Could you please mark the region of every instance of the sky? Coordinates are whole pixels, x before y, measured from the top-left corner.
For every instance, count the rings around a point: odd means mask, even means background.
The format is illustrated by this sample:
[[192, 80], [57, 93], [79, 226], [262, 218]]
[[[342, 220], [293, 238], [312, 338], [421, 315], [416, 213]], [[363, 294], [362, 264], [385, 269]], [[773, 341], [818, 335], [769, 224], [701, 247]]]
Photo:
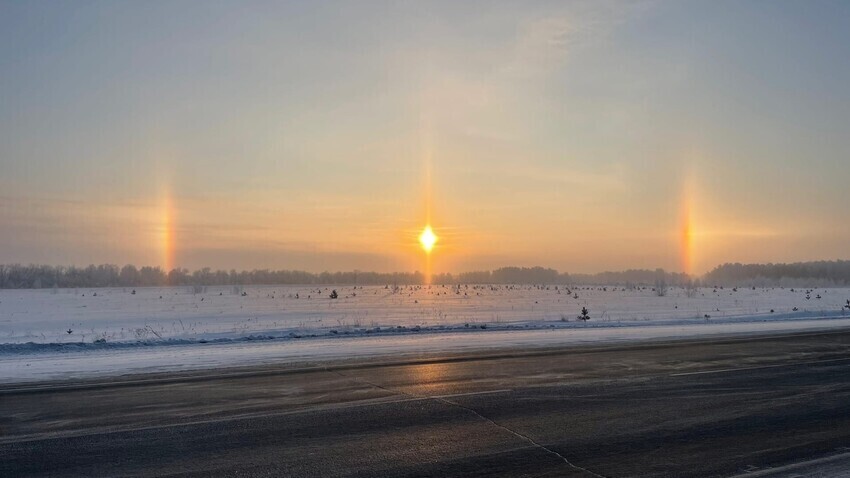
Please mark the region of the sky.
[[[431, 1], [383, 2], [116, 1], [32, 2], [0, 0], [0, 263], [90, 264], [105, 263], [186, 267], [455, 272], [540, 264], [570, 273], [657, 267], [699, 275], [724, 262], [783, 262], [850, 257], [850, 3], [842, 1], [448, 2]], [[416, 238], [429, 223], [438, 239], [433, 251], [425, 254]]]

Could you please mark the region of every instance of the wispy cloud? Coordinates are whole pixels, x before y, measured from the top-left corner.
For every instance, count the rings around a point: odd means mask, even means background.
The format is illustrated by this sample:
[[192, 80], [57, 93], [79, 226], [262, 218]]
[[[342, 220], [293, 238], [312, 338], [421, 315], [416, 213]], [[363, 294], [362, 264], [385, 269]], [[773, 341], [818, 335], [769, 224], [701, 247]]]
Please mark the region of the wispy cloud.
[[510, 75], [527, 76], [545, 74], [564, 65], [571, 54], [576, 50], [603, 40], [616, 28], [632, 16], [637, 15], [652, 4], [649, 2], [601, 2], [567, 3], [551, 11], [545, 11], [527, 18], [523, 18], [518, 22], [516, 40], [509, 51], [505, 52], [506, 61], [502, 68], [503, 72]]

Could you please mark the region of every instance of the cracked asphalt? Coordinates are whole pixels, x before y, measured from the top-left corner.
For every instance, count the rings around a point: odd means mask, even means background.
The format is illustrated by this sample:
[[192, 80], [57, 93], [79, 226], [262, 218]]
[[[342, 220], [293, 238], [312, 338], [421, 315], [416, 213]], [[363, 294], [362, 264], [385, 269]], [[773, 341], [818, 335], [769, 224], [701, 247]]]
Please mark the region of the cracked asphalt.
[[826, 467], [843, 468], [839, 456], [850, 449], [850, 330], [780, 336], [677, 341], [525, 351], [519, 350], [398, 360], [387, 358], [293, 366], [284, 365], [190, 373], [153, 375], [80, 382], [0, 386], [0, 476], [448, 476], [747, 476], [815, 476]]

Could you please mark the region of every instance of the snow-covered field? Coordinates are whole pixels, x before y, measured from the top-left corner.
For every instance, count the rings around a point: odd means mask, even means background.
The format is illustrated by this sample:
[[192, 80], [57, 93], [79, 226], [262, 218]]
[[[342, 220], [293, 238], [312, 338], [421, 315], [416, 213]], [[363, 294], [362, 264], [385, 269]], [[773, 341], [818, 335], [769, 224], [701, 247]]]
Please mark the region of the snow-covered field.
[[[350, 355], [438, 352], [517, 346], [521, 347], [737, 333], [776, 332], [850, 326], [850, 309], [843, 307], [850, 298], [849, 289], [702, 288], [690, 297], [684, 289], [671, 287], [661, 298], [651, 288], [534, 286], [469, 286], [352, 287], [267, 286], [255, 287], [166, 288], [47, 290], [0, 290], [0, 381], [21, 381], [159, 370], [171, 370], [345, 357]], [[576, 320], [583, 306], [589, 308], [590, 321]], [[339, 298], [329, 298], [335, 288]]]

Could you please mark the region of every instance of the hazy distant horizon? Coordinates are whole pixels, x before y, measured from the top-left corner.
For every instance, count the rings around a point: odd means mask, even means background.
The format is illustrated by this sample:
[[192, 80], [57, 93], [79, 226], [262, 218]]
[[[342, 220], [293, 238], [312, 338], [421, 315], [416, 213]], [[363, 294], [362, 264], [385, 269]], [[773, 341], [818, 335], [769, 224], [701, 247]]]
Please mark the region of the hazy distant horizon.
[[[175, 266], [171, 269], [183, 270], [191, 272], [206, 269], [213, 271], [228, 271], [246, 272], [259, 270], [305, 272], [311, 274], [334, 273], [352, 273], [401, 274], [424, 273], [421, 269], [381, 269], [331, 267], [319, 269], [309, 269], [284, 265], [283, 266], [231, 267], [216, 267], [205, 265], [194, 267]], [[491, 267], [438, 271], [434, 271], [432, 275], [449, 274], [453, 275], [491, 271], [507, 268], [542, 268], [573, 275], [590, 275], [631, 271], [655, 271], [660, 269], [667, 273], [676, 274], [687, 274], [681, 270], [669, 269], [659, 266], [655, 267], [613, 268], [584, 270], [556, 267], [544, 264], [515, 264], [507, 263]], [[151, 264], [127, 262], [92, 262], [84, 263], [62, 262], [55, 263], [24, 261], [0, 261], [0, 266], [9, 266], [14, 265], [74, 268], [83, 269], [90, 266], [115, 266], [119, 268], [126, 266], [132, 266], [138, 269], [145, 267], [158, 269], [166, 273], [170, 272], [158, 264]], [[718, 267], [727, 264], [763, 265], [772, 264], [793, 264], [819, 262], [844, 261], [849, 259], [814, 259], [805, 261], [747, 262], [724, 261], [713, 265], [706, 271], [700, 274], [694, 273], [688, 275], [697, 278]]]
[[[406, 260], [387, 256], [351, 253], [305, 253], [290, 252], [273, 257], [262, 251], [248, 252], [228, 251], [227, 260], [217, 260], [205, 261], [205, 257], [216, 256], [216, 251], [199, 251], [188, 255], [192, 257], [190, 261], [174, 263], [172, 268], [195, 270], [206, 268], [217, 270], [251, 270], [255, 269], [298, 270], [314, 273], [362, 270], [382, 273], [411, 272], [424, 269], [421, 265], [415, 263], [405, 269]], [[659, 268], [669, 272], [684, 272], [676, 263], [672, 265], [642, 261], [631, 267], [618, 267], [617, 262], [606, 262], [608, 266], [583, 263], [574, 265], [527, 261], [500, 261], [496, 258], [476, 258], [466, 261], [462, 259], [455, 262], [458, 266], [450, 269], [438, 267], [432, 273], [458, 273], [497, 269], [503, 267], [541, 267], [581, 274], [592, 274], [609, 271], [620, 271], [633, 269], [654, 270]], [[140, 262], [133, 260], [123, 260], [116, 254], [106, 254], [107, 260], [101, 260], [102, 254], [76, 254], [90, 259], [63, 259], [61, 254], [34, 254], [32, 259], [11, 257], [0, 252], [0, 264], [27, 264], [84, 267], [93, 264], [105, 264], [159, 267], [165, 270], [164, 266], [156, 261]], [[704, 270], [692, 271], [690, 275], [699, 276], [722, 264], [732, 263], [753, 264], [770, 264], [846, 260], [841, 257], [828, 257], [815, 254], [790, 254], [786, 256], [762, 261], [733, 260], [720, 260], [716, 263], [706, 265]]]
[[[850, 282], [850, 259], [821, 259], [811, 261], [754, 263], [724, 262], [717, 264], [704, 274], [687, 274], [681, 271], [669, 270], [659, 267], [652, 268], [610, 269], [588, 272], [560, 269], [543, 265], [504, 265], [494, 268], [456, 271], [436, 272], [430, 277], [449, 276], [470, 276], [510, 270], [552, 272], [561, 276], [587, 277], [633, 273], [657, 273], [662, 272], [668, 277], [677, 277], [695, 279], [700, 279], [729, 267], [776, 269], [797, 269], [797, 273], [812, 272], [811, 277], [816, 277], [826, 272], [839, 273], [845, 272]], [[241, 274], [266, 271], [274, 273], [283, 272], [319, 276], [328, 274], [335, 275], [378, 275], [383, 276], [400, 275], [425, 275], [421, 270], [399, 270], [381, 271], [365, 269], [335, 269], [311, 270], [292, 268], [274, 268], [270, 267], [252, 268], [217, 268], [205, 266], [197, 268], [174, 268], [174, 270], [190, 275], [198, 272], [223, 273], [234, 273]], [[13, 266], [61, 269], [79, 269], [111, 267], [119, 271], [125, 268], [132, 268], [137, 272], [143, 269], [152, 269], [167, 275], [172, 271], [163, 269], [157, 265], [140, 265], [129, 263], [93, 263], [84, 265], [70, 264], [8, 263], [0, 262], [0, 272]], [[844, 267], [846, 271], [835, 270]]]

